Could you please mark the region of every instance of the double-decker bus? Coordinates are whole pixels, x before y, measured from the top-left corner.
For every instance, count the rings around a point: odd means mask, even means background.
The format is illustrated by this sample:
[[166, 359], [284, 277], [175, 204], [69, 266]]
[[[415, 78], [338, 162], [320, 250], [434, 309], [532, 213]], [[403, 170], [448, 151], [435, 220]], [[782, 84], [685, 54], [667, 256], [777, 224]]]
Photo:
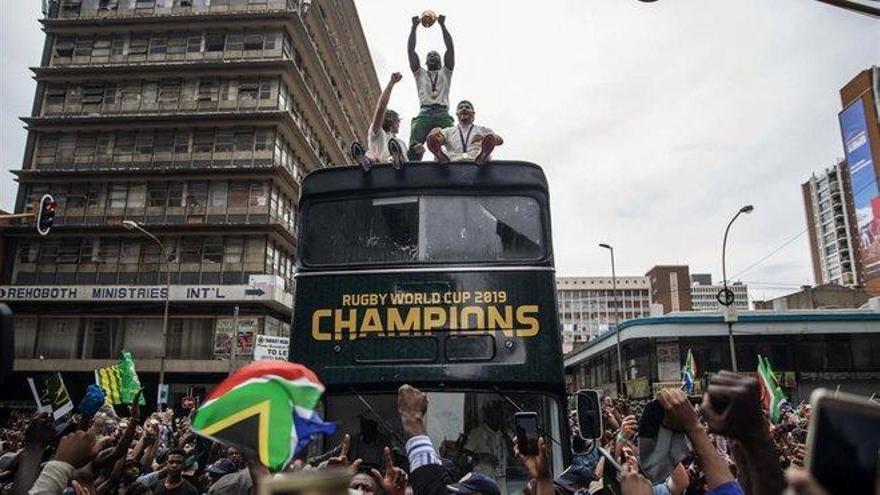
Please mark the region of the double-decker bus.
[[536, 411], [555, 460], [568, 460], [568, 433], [547, 182], [541, 167], [529, 163], [499, 161], [484, 167], [472, 163], [414, 164], [400, 170], [378, 166], [366, 173], [358, 167], [327, 168], [310, 173], [303, 181], [301, 191], [291, 358], [313, 369], [327, 387], [322, 414], [339, 425], [337, 436], [324, 443], [332, 446], [344, 432], [351, 434], [351, 457], [378, 464], [385, 444], [403, 453], [405, 440], [396, 407], [396, 389], [407, 382], [429, 393], [428, 432], [441, 456], [449, 460], [451, 475], [478, 470], [495, 477], [504, 493], [517, 491], [527, 478], [512, 453], [513, 412]]

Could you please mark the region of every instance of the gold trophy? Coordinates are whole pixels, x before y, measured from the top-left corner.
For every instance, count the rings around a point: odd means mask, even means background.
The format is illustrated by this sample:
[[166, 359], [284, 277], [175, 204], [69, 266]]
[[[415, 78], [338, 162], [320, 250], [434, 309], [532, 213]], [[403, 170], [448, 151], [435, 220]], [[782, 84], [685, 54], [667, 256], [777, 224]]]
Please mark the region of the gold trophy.
[[430, 28], [437, 20], [437, 15], [434, 11], [430, 10], [425, 10], [420, 17], [420, 21], [423, 27]]

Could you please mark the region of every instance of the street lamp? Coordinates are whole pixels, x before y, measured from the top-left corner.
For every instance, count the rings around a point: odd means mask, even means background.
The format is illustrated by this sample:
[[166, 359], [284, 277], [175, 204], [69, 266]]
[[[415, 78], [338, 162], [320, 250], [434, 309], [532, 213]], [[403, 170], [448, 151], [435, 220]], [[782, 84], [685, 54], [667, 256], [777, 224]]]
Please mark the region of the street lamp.
[[[730, 296], [730, 290], [728, 289], [726, 271], [726, 246], [729, 230], [736, 219], [742, 214], [750, 214], [755, 208], [751, 205], [745, 205], [735, 214], [726, 227], [723, 239], [722, 250], [722, 276], [723, 294], [727, 301], [726, 307], [735, 303], [735, 298]], [[733, 322], [728, 320], [728, 332], [731, 360], [732, 368], [734, 372], [738, 372], [738, 368], [735, 351], [735, 345], [732, 330]], [[724, 303], [719, 296], [719, 302]]]
[[[159, 381], [158, 389], [160, 395], [163, 389], [165, 376], [165, 365], [169, 308], [170, 298], [171, 276], [170, 257], [167, 252], [164, 244], [158, 237], [146, 230], [136, 222], [131, 220], [126, 220], [121, 223], [125, 229], [129, 231], [137, 231], [143, 234], [158, 244], [160, 248], [166, 267], [166, 287], [162, 327], [161, 350], [160, 357]], [[157, 410], [160, 410], [160, 403], [157, 395]]]
[[622, 361], [621, 343], [619, 327], [618, 301], [617, 296], [614, 250], [611, 245], [604, 243], [600, 243], [599, 247], [609, 250], [611, 258], [612, 280], [612, 293], [614, 304], [614, 315], [616, 339], [617, 363], [617, 371], [618, 375], [617, 386], [619, 394], [624, 395], [623, 378], [624, 380]]

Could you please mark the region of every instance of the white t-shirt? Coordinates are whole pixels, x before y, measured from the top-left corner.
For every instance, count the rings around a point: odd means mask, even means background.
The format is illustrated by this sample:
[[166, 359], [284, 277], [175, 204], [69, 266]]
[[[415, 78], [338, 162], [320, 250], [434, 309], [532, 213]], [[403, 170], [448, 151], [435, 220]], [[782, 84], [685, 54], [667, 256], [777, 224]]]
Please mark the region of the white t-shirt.
[[391, 138], [396, 140], [406, 155], [407, 146], [405, 142], [399, 138], [385, 131], [380, 127], [375, 134], [368, 129], [368, 155], [372, 158], [381, 163], [387, 163], [391, 161], [391, 155], [388, 148], [388, 143]]
[[449, 106], [449, 92], [452, 73], [452, 69], [444, 67], [439, 70], [432, 70], [428, 71], [421, 67], [414, 72], [420, 105], [438, 105]]
[[460, 124], [455, 126], [446, 128], [442, 130], [443, 135], [445, 139], [445, 145], [446, 151], [451, 160], [474, 160], [480, 152], [481, 148], [481, 141], [473, 141], [477, 135], [485, 136], [494, 132], [490, 128], [474, 124], [464, 128]]

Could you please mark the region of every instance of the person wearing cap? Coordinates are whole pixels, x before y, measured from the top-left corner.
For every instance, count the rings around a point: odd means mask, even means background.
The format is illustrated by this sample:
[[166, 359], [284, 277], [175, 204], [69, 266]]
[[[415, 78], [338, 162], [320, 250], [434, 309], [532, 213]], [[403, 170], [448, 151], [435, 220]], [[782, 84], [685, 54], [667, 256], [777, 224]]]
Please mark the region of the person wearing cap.
[[442, 129], [438, 128], [433, 129], [427, 139], [427, 147], [434, 155], [437, 162], [460, 161], [472, 160], [479, 164], [483, 164], [491, 159], [491, 154], [495, 147], [503, 144], [504, 140], [491, 129], [474, 123], [475, 112], [473, 104], [467, 100], [462, 100], [457, 106], [456, 113], [459, 123], [455, 126]]
[[408, 41], [408, 55], [411, 69], [415, 78], [420, 106], [420, 113], [412, 119], [408, 156], [411, 161], [419, 161], [424, 151], [423, 146], [430, 131], [436, 127], [445, 128], [453, 125], [453, 120], [449, 113], [449, 94], [451, 78], [455, 63], [454, 48], [452, 38], [445, 24], [445, 15], [440, 15], [437, 20], [441, 28], [446, 50], [442, 60], [438, 51], [431, 51], [427, 54], [425, 68], [421, 66], [416, 49], [416, 31], [421, 19], [417, 16], [412, 18], [412, 25]]
[[474, 494], [477, 495], [500, 495], [499, 487], [495, 481], [482, 473], [472, 472], [466, 475], [456, 483], [446, 486], [449, 493], [468, 495]]

